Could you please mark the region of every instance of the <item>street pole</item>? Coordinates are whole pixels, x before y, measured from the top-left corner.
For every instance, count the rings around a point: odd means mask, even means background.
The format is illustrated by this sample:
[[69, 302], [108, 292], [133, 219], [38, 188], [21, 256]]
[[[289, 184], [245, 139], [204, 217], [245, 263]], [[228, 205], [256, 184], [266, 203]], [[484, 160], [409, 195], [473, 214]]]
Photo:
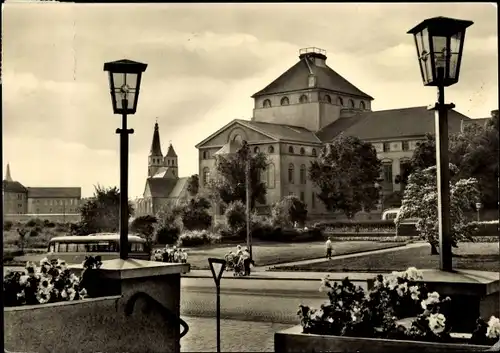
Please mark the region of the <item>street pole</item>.
[[[120, 259], [125, 260], [128, 258], [128, 165], [129, 143], [129, 134], [133, 134], [134, 130], [132, 129], [127, 129], [127, 115], [124, 111], [122, 115], [122, 129], [116, 129], [116, 133], [120, 135], [120, 210], [119, 214], [120, 220], [120, 226], [119, 230], [120, 234]], [[122, 99], [122, 106], [125, 111], [128, 104], [127, 99]]]
[[221, 352], [220, 342], [221, 344], [220, 329], [220, 282], [216, 280], [216, 324], [217, 344], [217, 353]]
[[245, 175], [246, 179], [246, 227], [247, 243], [247, 247], [249, 251], [250, 255], [250, 259], [253, 259], [252, 252], [252, 246], [250, 226], [250, 221], [251, 221], [250, 217], [251, 199], [251, 184], [250, 175], [251, 171], [250, 164], [250, 155], [249, 150], [247, 147], [246, 156], [246, 171]]
[[[450, 232], [450, 194], [449, 185], [450, 181], [448, 147], [448, 110], [454, 107], [452, 104], [446, 106], [444, 96], [444, 86], [441, 82], [438, 86], [438, 102], [434, 108], [435, 112], [436, 148], [436, 160], [437, 166], [436, 170], [437, 176], [438, 202], [438, 214], [440, 257], [440, 269], [444, 271], [452, 272], [452, 250]], [[443, 68], [438, 68], [438, 77], [443, 78], [444, 76]]]

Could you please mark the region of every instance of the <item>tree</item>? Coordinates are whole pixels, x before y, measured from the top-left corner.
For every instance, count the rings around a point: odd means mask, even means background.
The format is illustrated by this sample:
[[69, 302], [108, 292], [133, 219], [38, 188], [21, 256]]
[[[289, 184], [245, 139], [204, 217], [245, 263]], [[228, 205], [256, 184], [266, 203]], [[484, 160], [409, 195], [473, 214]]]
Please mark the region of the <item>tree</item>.
[[[95, 188], [94, 197], [86, 202], [80, 209], [81, 215], [81, 221], [79, 222], [78, 231], [79, 234], [88, 234], [102, 232], [115, 232], [119, 231], [120, 195], [118, 188], [114, 187], [107, 188], [97, 185]], [[127, 219], [133, 214], [133, 208], [129, 201]]]
[[272, 208], [272, 215], [273, 223], [282, 227], [292, 226], [296, 222], [303, 225], [307, 218], [307, 205], [303, 202], [295, 195], [291, 195], [285, 197], [279, 201], [274, 204]]
[[190, 176], [187, 182], [187, 189], [188, 193], [192, 196], [196, 196], [198, 194], [199, 188], [199, 176], [196, 174], [194, 174]]
[[[235, 155], [217, 156], [216, 171], [217, 176], [211, 179], [208, 186], [213, 200], [221, 201], [227, 205], [235, 201], [241, 201], [244, 205], [246, 202], [246, 161], [240, 150]], [[250, 183], [251, 187], [250, 204], [252, 210], [257, 202], [265, 204], [266, 200], [266, 187], [265, 183], [261, 181], [261, 172], [267, 169], [267, 157], [262, 152], [250, 156]]]
[[172, 207], [164, 206], [158, 211], [156, 216], [157, 220], [154, 226], [154, 238], [158, 244], [174, 244], [178, 239], [180, 233], [182, 229], [182, 222], [180, 216], [181, 211], [180, 207]]
[[228, 225], [230, 230], [236, 234], [246, 227], [246, 207], [241, 201], [237, 200], [238, 201], [231, 202], [226, 209], [224, 214]]
[[[439, 245], [438, 220], [438, 200], [436, 176], [436, 167], [435, 166], [414, 172], [410, 175], [408, 184], [405, 190], [401, 208], [395, 221], [398, 228], [403, 219], [412, 218], [417, 219], [416, 228], [421, 238], [428, 241], [436, 249]], [[479, 196], [479, 191], [477, 187], [477, 180], [471, 178], [466, 179], [461, 179], [450, 183], [450, 216], [452, 245], [456, 247], [458, 242], [465, 239], [471, 239], [474, 233], [474, 229], [471, 223], [469, 223], [465, 214], [477, 200]], [[458, 170], [456, 166], [450, 163], [450, 173], [458, 174]]]
[[320, 190], [318, 197], [324, 204], [327, 209], [331, 211], [341, 210], [350, 220], [363, 208], [368, 211], [374, 208], [379, 199], [379, 189], [376, 184], [380, 177], [381, 163], [378, 159], [376, 151], [372, 145], [357, 138], [340, 134], [322, 150], [319, 158], [311, 163], [309, 170], [309, 176], [314, 185]]
[[131, 230], [142, 235], [146, 240], [146, 248], [151, 249], [154, 243], [153, 239], [155, 231], [155, 225], [158, 221], [156, 217], [151, 215], [144, 215], [146, 216], [141, 216], [133, 220], [131, 226]]
[[208, 211], [210, 208], [210, 202], [206, 198], [202, 197], [196, 197], [191, 199], [184, 204], [180, 208], [180, 215], [184, 228], [189, 230], [193, 230], [206, 229], [210, 227], [212, 223], [212, 217]]

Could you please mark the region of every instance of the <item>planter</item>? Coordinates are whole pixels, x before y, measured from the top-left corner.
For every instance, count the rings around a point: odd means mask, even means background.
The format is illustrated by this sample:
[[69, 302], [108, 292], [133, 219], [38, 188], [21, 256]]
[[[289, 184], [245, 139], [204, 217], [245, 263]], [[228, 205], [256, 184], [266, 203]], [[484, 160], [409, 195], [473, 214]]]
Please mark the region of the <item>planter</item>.
[[442, 352], [486, 351], [490, 346], [472, 345], [464, 343], [440, 343], [415, 341], [368, 338], [307, 334], [302, 333], [302, 326], [298, 325], [291, 328], [275, 333], [274, 344], [274, 352], [389, 352], [427, 352], [431, 353]]

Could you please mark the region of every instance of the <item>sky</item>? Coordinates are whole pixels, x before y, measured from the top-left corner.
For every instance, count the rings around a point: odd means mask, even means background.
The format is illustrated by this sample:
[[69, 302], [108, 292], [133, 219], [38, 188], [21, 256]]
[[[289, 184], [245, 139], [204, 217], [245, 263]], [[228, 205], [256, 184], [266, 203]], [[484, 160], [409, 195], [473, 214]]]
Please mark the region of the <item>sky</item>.
[[130, 140], [129, 197], [142, 196], [147, 172], [147, 161], [155, 122], [158, 118], [163, 153], [171, 141], [179, 157], [179, 172], [182, 177], [198, 173], [198, 155], [195, 145], [234, 119], [251, 119], [253, 104], [251, 95], [264, 87], [297, 62], [299, 49], [313, 46], [327, 50], [327, 64], [357, 87], [375, 98], [371, 105], [373, 110], [429, 105], [436, 100], [436, 89], [422, 85], [413, 38], [405, 32], [426, 18], [440, 16], [471, 20], [475, 23], [467, 31], [459, 83], [446, 89], [446, 101], [456, 104], [456, 110], [472, 118], [489, 117], [491, 110], [498, 109], [498, 52], [497, 9], [495, 3], [361, 3], [208, 4], [108, 4], [22, 3], [8, 2], [3, 5], [2, 72], [3, 94], [3, 172], [8, 161], [13, 179], [27, 186], [81, 186], [83, 197], [92, 196], [95, 185], [119, 186], [119, 138], [114, 132], [121, 123], [121, 116], [113, 114], [104, 62], [126, 58], [148, 64], [141, 86], [137, 113], [129, 117], [129, 126], [135, 130]]

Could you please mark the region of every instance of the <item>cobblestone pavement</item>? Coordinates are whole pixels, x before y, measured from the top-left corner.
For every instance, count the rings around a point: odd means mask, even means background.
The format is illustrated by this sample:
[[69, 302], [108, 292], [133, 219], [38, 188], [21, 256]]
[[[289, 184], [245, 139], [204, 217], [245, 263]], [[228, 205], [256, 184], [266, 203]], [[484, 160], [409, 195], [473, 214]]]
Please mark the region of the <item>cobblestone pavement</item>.
[[[231, 320], [221, 320], [221, 352], [274, 352], [274, 332], [288, 328], [293, 325], [275, 323]], [[191, 328], [185, 337], [181, 339], [181, 352], [216, 352], [216, 322], [215, 318], [185, 317], [183, 318]]]

